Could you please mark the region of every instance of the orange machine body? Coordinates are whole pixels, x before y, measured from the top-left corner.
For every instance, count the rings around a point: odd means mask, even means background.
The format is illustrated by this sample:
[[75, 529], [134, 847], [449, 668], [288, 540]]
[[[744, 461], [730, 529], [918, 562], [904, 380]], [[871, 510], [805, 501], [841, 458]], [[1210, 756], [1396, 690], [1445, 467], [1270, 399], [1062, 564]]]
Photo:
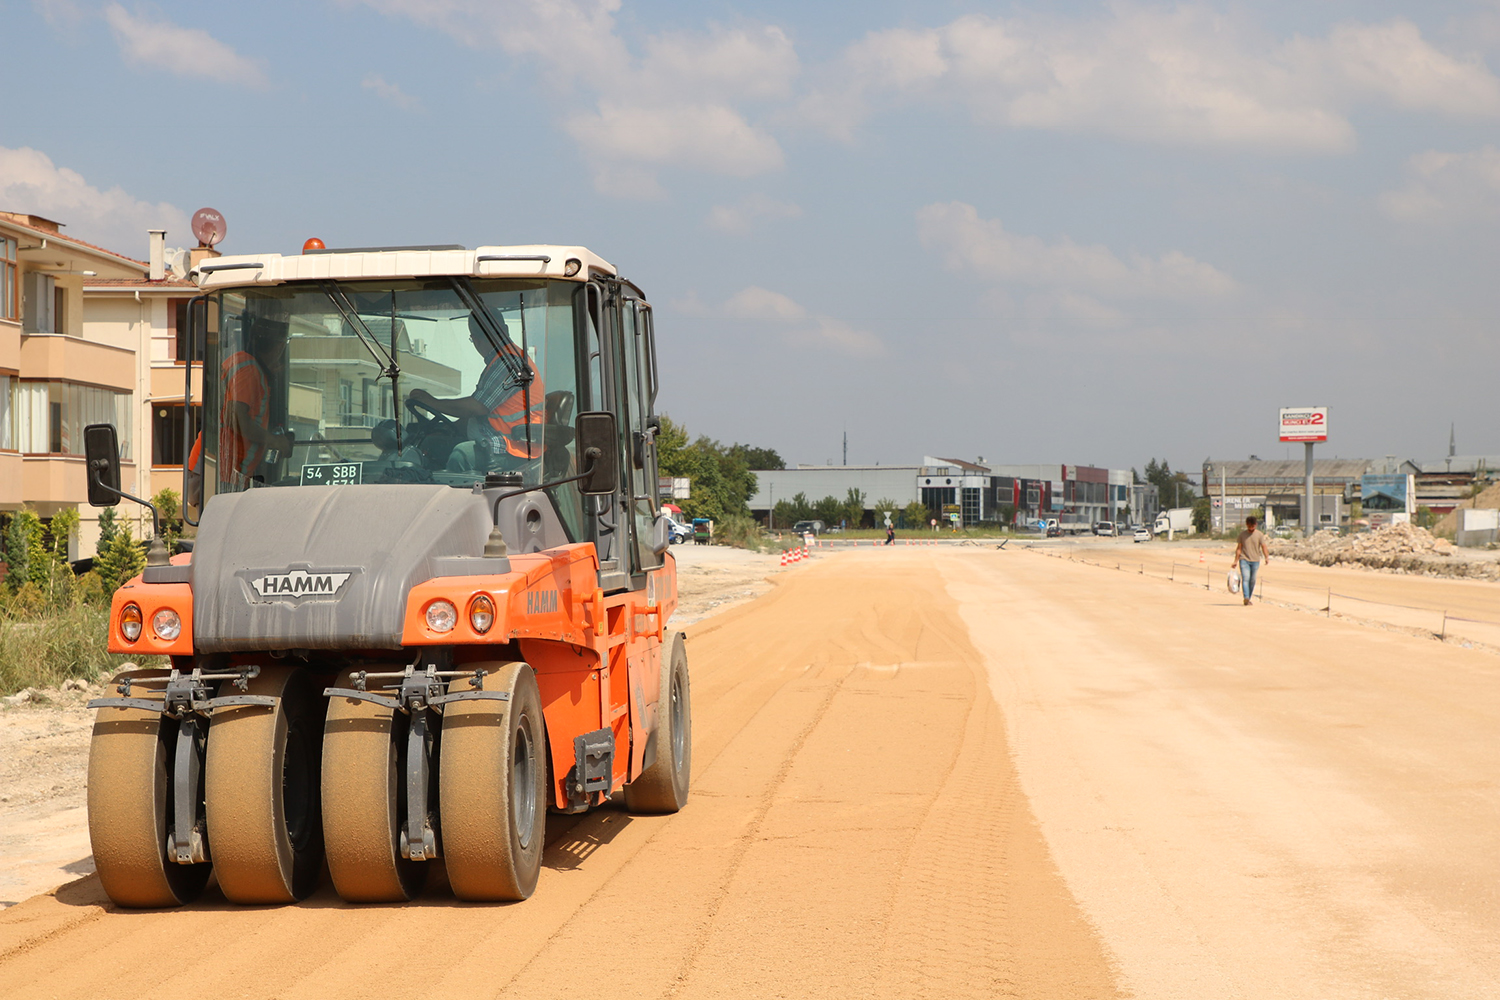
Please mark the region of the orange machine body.
[[[535, 672], [543, 706], [552, 765], [554, 803], [561, 809], [569, 804], [565, 778], [574, 761], [574, 738], [606, 727], [613, 731], [616, 749], [610, 793], [644, 771], [645, 737], [655, 728], [665, 627], [678, 602], [675, 559], [667, 553], [662, 567], [648, 571], [645, 590], [605, 594], [596, 588], [599, 566], [593, 543], [576, 543], [536, 553], [510, 556], [511, 572], [497, 575], [432, 578], [413, 587], [408, 595], [403, 628], [403, 647], [450, 646], [455, 666], [496, 659], [496, 647], [512, 645]], [[138, 576], [114, 593], [108, 649], [114, 653], [192, 657], [192, 590], [188, 583], [147, 584]], [[456, 627], [445, 633], [430, 628], [426, 609], [437, 600], [449, 600], [458, 611]], [[165, 607], [178, 612], [182, 633], [171, 643], [160, 639], [152, 629], [153, 616]], [[469, 610], [480, 594], [494, 602], [494, 622], [482, 634], [472, 627]], [[139, 607], [143, 625], [139, 639], [128, 642], [121, 631], [122, 611], [129, 603]], [[596, 791], [590, 805], [600, 804], [610, 794]], [[191, 557], [177, 556], [173, 564], [185, 564]]]

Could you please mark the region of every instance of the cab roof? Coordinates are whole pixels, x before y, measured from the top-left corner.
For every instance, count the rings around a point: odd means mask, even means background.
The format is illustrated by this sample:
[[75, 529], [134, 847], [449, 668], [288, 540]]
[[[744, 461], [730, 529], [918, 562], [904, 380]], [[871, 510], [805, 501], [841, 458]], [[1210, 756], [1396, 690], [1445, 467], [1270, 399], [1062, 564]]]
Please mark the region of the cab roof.
[[[222, 256], [200, 262], [191, 275], [203, 291], [240, 286], [262, 286], [302, 280], [363, 280], [458, 275], [480, 278], [549, 278], [584, 281], [596, 274], [617, 276], [614, 266], [582, 246], [520, 245], [516, 246], [485, 246], [470, 250], [459, 247], [404, 247], [319, 250], [298, 255], [269, 254]], [[564, 273], [571, 261], [579, 262], [574, 275]]]

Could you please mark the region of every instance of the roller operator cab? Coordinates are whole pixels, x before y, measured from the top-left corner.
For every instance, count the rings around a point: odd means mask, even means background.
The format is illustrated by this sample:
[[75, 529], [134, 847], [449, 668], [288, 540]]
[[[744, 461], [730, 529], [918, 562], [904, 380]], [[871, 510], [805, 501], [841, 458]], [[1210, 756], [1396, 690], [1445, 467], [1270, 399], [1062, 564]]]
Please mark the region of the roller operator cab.
[[[437, 858], [463, 900], [523, 900], [535, 889], [549, 812], [583, 812], [621, 791], [628, 810], [675, 813], [687, 800], [691, 753], [689, 682], [683, 638], [666, 627], [678, 599], [668, 520], [656, 498], [657, 373], [651, 308], [638, 288], [581, 246], [377, 249], [218, 258], [199, 265], [187, 340], [202, 365], [202, 423], [184, 479], [184, 494], [201, 514], [191, 555], [150, 552], [146, 569], [113, 597], [110, 651], [170, 657], [170, 669], [127, 671], [97, 707], [89, 770], [89, 827], [102, 886], [118, 905], [175, 906], [196, 896], [212, 872], [231, 902], [290, 903], [312, 892], [325, 861], [336, 891], [349, 902], [410, 900]], [[90, 502], [110, 504], [122, 498], [112, 426], [95, 424], [87, 432]]]

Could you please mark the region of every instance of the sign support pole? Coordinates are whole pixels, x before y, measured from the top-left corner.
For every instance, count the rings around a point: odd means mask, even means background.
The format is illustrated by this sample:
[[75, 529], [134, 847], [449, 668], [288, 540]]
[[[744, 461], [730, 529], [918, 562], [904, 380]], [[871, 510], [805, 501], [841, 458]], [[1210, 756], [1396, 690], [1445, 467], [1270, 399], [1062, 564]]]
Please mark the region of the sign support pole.
[[1303, 503], [1302, 516], [1304, 531], [1304, 537], [1310, 538], [1314, 531], [1314, 483], [1313, 460], [1314, 442], [1308, 440], [1305, 444], [1305, 493]]

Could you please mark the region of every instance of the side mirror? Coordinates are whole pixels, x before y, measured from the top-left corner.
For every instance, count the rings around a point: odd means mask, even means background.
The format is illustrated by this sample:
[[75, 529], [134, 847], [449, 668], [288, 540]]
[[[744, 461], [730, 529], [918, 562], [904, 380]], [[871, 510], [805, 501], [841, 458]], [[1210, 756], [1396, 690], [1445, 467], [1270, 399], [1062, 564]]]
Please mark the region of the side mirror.
[[605, 411], [579, 413], [575, 426], [580, 464], [589, 473], [582, 483], [581, 490], [585, 495], [602, 495], [614, 493], [618, 489], [619, 471], [619, 442], [615, 414]]
[[87, 477], [87, 498], [90, 505], [97, 507], [110, 507], [118, 505], [120, 497], [119, 453], [116, 428], [111, 424], [94, 424], [86, 426], [84, 431]]

